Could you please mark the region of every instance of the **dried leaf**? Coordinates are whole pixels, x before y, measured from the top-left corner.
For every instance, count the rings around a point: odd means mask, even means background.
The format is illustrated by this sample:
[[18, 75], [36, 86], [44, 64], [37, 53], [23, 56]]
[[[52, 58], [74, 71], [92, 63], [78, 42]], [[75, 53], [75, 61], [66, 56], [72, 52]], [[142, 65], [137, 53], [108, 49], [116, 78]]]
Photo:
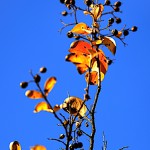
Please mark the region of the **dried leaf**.
[[55, 77], [51, 77], [47, 79], [44, 85], [44, 90], [46, 97], [49, 93], [53, 88], [56, 83], [56, 78]]
[[9, 149], [12, 150], [21, 150], [21, 146], [19, 142], [18, 141], [14, 141], [9, 144]]
[[94, 41], [93, 40], [92, 45], [98, 45], [102, 44], [102, 40], [99, 39]]
[[118, 34], [115, 36], [119, 38], [122, 36], [122, 31], [118, 31]]
[[79, 23], [73, 27], [74, 28], [70, 31], [76, 34], [81, 34], [85, 35], [90, 34], [92, 33], [92, 29], [88, 27], [85, 23], [81, 22], [82, 23]]
[[37, 113], [41, 111], [53, 112], [53, 109], [48, 105], [49, 104], [44, 101], [43, 101], [41, 102], [40, 102], [35, 106], [34, 113]]
[[87, 65], [83, 64], [75, 64], [80, 75], [81, 74], [82, 74], [86, 72], [89, 68]]
[[27, 90], [25, 94], [28, 98], [34, 99], [38, 99], [43, 98], [43, 96], [41, 92], [34, 90]]
[[100, 16], [101, 16], [104, 9], [104, 6], [101, 4], [95, 4], [97, 5], [93, 5], [91, 12], [93, 14], [92, 16], [96, 22], [97, 18], [98, 20]]
[[61, 109], [59, 105], [55, 105], [53, 109], [54, 112], [56, 112]]
[[93, 48], [92, 48], [91, 44], [82, 40], [80, 40], [78, 41], [72, 42], [70, 46], [69, 52], [71, 53], [82, 54], [90, 54], [89, 51], [89, 50], [93, 51], [92, 50], [95, 52], [97, 51]]
[[103, 39], [102, 44], [104, 44], [115, 56], [116, 50], [116, 43], [114, 39], [110, 37], [105, 36], [104, 38], [103, 36]]
[[[78, 113], [79, 110], [79, 116], [83, 116], [81, 117], [85, 116], [86, 111], [87, 111], [86, 105], [84, 104], [83, 103], [82, 99], [81, 99], [77, 97], [72, 96], [70, 97], [69, 97], [65, 99], [63, 104], [60, 105], [60, 108], [64, 109], [66, 111], [71, 114], [76, 116]], [[81, 107], [82, 105], [82, 109]]]
[[[93, 71], [89, 73], [88, 71], [85, 75], [85, 79], [88, 84], [88, 81], [90, 85], [97, 85], [98, 83], [98, 72], [97, 71]], [[101, 75], [100, 78], [101, 76], [101, 81], [103, 81], [104, 77], [104, 75], [101, 71]], [[89, 77], [89, 75], [90, 75], [90, 76]]]
[[32, 147], [31, 146], [30, 150], [47, 150], [45, 146], [41, 145], [36, 145]]

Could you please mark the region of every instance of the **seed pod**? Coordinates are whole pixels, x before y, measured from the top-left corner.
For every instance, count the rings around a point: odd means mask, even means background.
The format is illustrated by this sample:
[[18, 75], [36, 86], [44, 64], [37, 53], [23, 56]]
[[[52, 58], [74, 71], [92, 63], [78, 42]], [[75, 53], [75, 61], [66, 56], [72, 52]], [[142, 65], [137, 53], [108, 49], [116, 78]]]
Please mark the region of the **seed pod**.
[[41, 78], [37, 73], [34, 77], [34, 81], [37, 83], [39, 83], [41, 79]]
[[131, 29], [131, 31], [136, 32], [138, 28], [136, 27], [138, 26], [133, 26]]
[[128, 30], [124, 30], [123, 32], [124, 36], [126, 36], [130, 33], [129, 32]]
[[40, 69], [40, 73], [46, 73], [47, 69], [46, 67], [41, 67]]
[[72, 38], [73, 36], [73, 34], [70, 30], [67, 34], [68, 38]]
[[64, 139], [65, 137], [65, 135], [64, 134], [60, 134], [59, 139]]
[[20, 85], [21, 88], [26, 88], [28, 86], [28, 82], [21, 82]]

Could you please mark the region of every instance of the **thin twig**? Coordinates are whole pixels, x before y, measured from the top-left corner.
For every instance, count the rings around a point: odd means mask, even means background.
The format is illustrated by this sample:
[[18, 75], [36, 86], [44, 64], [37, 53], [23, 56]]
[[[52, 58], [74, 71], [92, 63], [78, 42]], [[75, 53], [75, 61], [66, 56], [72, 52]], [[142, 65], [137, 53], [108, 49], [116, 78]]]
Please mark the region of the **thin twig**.
[[52, 140], [62, 143], [66, 146], [66, 143], [58, 139], [52, 138], [48, 138], [48, 140]]

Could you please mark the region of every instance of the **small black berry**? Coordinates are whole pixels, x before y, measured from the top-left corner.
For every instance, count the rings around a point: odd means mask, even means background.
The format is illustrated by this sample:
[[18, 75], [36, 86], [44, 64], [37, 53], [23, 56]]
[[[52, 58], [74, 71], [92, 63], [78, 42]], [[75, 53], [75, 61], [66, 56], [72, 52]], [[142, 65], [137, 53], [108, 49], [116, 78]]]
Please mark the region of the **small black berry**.
[[67, 34], [68, 38], [72, 38], [73, 36], [73, 34], [70, 30]]
[[123, 33], [124, 36], [126, 36], [130, 33], [129, 32], [128, 30], [124, 30]]
[[114, 18], [111, 18], [108, 20], [109, 24], [113, 24], [114, 22]]
[[118, 7], [114, 7], [114, 11], [117, 12], [121, 11], [120, 10], [120, 8]]
[[64, 134], [60, 134], [59, 139], [64, 139], [65, 137], [65, 135]]
[[28, 82], [21, 82], [20, 85], [21, 88], [26, 88], [28, 86]]
[[84, 0], [84, 3], [88, 6], [90, 6], [92, 3], [92, 1], [90, 0]]
[[46, 67], [41, 67], [40, 69], [40, 73], [46, 73], [47, 69]]
[[64, 4], [65, 0], [60, 0], [60, 3]]
[[78, 136], [81, 136], [83, 134], [81, 130], [78, 130], [77, 133]]
[[74, 150], [74, 144], [70, 144], [69, 147], [70, 150]]
[[78, 144], [78, 146], [77, 144], [78, 148], [82, 148], [83, 147], [83, 143], [81, 142], [76, 143]]
[[113, 4], [117, 7], [120, 7], [122, 5], [121, 1], [118, 1]]
[[105, 0], [104, 6], [105, 5], [110, 5], [111, 4], [110, 0]]
[[121, 23], [121, 18], [116, 18], [116, 22], [117, 24]]
[[66, 11], [62, 11], [61, 15], [62, 13], [62, 16], [67, 16], [68, 14], [68, 12]]
[[65, 5], [66, 4], [70, 4], [70, 0], [64, 0]]
[[136, 27], [138, 26], [133, 26], [131, 29], [131, 31], [136, 32], [138, 28]]
[[114, 35], [117, 35], [118, 34], [118, 30], [114, 29], [110, 32]]
[[34, 77], [34, 81], [37, 83], [39, 83], [41, 79], [41, 78], [37, 73]]

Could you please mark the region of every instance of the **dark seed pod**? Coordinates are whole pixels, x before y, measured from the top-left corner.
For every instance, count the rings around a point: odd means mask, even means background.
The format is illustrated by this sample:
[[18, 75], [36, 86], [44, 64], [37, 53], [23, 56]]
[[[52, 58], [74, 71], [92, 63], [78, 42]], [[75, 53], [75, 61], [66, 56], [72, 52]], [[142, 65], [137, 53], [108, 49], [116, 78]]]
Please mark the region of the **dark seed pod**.
[[74, 150], [74, 144], [70, 144], [69, 147], [70, 150]]
[[128, 30], [124, 30], [123, 33], [124, 36], [126, 36], [130, 33], [129, 32]]
[[62, 13], [62, 16], [67, 16], [68, 14], [68, 12], [66, 11], [62, 11], [61, 15]]
[[28, 86], [28, 82], [21, 82], [20, 85], [21, 88], [26, 88]]
[[108, 20], [109, 24], [113, 24], [114, 22], [114, 18], [111, 18]]
[[116, 18], [116, 22], [117, 24], [121, 23], [121, 18]]
[[133, 26], [131, 29], [131, 31], [136, 32], [138, 28], [136, 27], [138, 26]]
[[121, 11], [120, 10], [120, 8], [118, 7], [114, 7], [114, 11], [117, 12]]
[[83, 147], [83, 143], [81, 142], [76, 143], [79, 144], [77, 146], [78, 148], [82, 148]]
[[111, 4], [110, 0], [105, 0], [104, 6], [105, 5], [110, 5]]
[[59, 139], [64, 139], [65, 137], [65, 135], [64, 134], [60, 134]]
[[41, 67], [40, 69], [40, 73], [46, 73], [47, 69], [46, 67]]
[[116, 36], [118, 34], [118, 30], [115, 29], [111, 31], [112, 34]]
[[118, 1], [113, 4], [117, 7], [120, 7], [122, 5], [121, 1]]
[[60, 3], [64, 4], [65, 0], [60, 0]]
[[68, 38], [72, 38], [73, 36], [73, 34], [70, 30], [67, 34]]
[[90, 0], [84, 0], [84, 3], [88, 6], [90, 6], [92, 3], [92, 1]]
[[78, 130], [77, 133], [78, 136], [81, 136], [83, 134], [81, 130]]
[[34, 77], [34, 81], [37, 83], [39, 83], [41, 79], [41, 78], [37, 73]]

